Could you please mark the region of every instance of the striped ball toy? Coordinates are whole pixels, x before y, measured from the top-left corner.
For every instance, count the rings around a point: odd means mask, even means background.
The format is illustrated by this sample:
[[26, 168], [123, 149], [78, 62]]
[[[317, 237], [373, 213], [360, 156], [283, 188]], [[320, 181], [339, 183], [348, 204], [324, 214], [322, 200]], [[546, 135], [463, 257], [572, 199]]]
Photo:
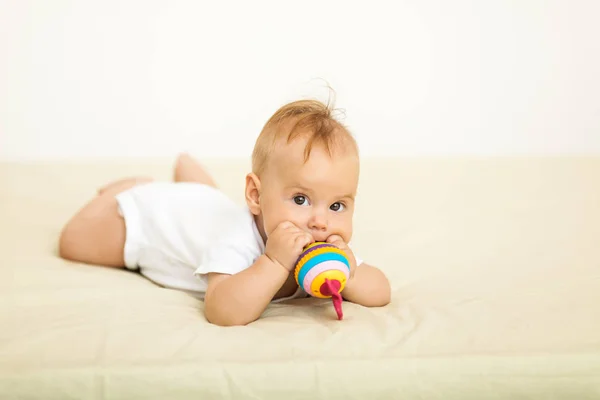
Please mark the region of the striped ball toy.
[[334, 308], [340, 320], [343, 316], [341, 304], [342, 300], [341, 294], [350, 275], [350, 265], [346, 254], [339, 248], [331, 244], [324, 242], [315, 242], [305, 248], [303, 252], [299, 257], [295, 269], [295, 279], [299, 286], [303, 288], [306, 293], [315, 297], [322, 298], [332, 298]]

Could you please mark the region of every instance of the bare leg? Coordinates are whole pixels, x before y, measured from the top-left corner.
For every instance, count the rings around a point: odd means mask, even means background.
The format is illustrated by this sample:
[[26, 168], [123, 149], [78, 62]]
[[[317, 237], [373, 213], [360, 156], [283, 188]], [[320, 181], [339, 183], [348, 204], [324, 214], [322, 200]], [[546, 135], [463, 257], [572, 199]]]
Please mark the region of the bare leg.
[[175, 164], [173, 180], [177, 182], [196, 182], [206, 184], [216, 188], [217, 186], [213, 179], [201, 165], [201, 164], [187, 153], [183, 153], [179, 155]]
[[124, 267], [124, 249], [126, 229], [124, 220], [118, 212], [118, 206], [115, 195], [136, 185], [136, 181], [126, 180], [118, 184], [112, 185], [78, 211], [64, 227], [59, 238], [59, 255], [64, 259], [91, 264], [115, 267]]
[[146, 183], [153, 181], [150, 177], [141, 176], [137, 177], [126, 178], [115, 181], [103, 186], [98, 189], [98, 195], [102, 194], [106, 191], [111, 189], [115, 187], [126, 186], [129, 184], [129, 187], [131, 187], [139, 184]]

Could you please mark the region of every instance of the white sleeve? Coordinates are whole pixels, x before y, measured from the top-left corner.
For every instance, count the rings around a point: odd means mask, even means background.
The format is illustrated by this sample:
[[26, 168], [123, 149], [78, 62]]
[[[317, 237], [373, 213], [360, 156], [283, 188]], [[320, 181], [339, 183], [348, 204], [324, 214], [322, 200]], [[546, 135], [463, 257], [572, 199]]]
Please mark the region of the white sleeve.
[[261, 254], [255, 249], [241, 243], [237, 245], [233, 243], [225, 243], [218, 245], [214, 245], [207, 251], [195, 272], [195, 275], [204, 275], [210, 273], [219, 273], [232, 275], [240, 272], [250, 267]]

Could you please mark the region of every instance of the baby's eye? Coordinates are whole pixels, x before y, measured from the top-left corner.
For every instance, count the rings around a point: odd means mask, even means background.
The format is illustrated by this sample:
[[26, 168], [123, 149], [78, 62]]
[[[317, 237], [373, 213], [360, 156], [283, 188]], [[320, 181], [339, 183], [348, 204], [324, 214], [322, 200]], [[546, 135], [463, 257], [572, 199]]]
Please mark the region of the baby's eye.
[[344, 205], [342, 203], [336, 202], [331, 205], [330, 208], [333, 211], [340, 211], [344, 209]]
[[298, 205], [306, 205], [307, 201], [306, 197], [301, 195], [298, 195], [293, 198], [295, 203]]

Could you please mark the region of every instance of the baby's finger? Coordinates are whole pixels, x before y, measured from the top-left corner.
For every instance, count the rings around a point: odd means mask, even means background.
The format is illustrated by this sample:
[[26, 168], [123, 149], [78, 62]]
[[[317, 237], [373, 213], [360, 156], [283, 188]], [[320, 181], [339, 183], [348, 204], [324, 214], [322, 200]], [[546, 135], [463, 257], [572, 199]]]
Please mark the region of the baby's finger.
[[292, 222], [288, 221], [282, 221], [278, 226], [280, 229], [287, 230], [291, 228], [295, 227], [295, 226]]
[[302, 249], [311, 243], [315, 241], [314, 240], [310, 234], [299, 234], [295, 239], [295, 244], [302, 248]]
[[306, 236], [308, 241], [307, 245], [315, 242], [315, 240], [313, 236], [311, 234], [307, 233], [305, 234]]
[[327, 243], [332, 244], [338, 247], [345, 247], [345, 245], [341, 236], [337, 235], [330, 235], [326, 240]]

